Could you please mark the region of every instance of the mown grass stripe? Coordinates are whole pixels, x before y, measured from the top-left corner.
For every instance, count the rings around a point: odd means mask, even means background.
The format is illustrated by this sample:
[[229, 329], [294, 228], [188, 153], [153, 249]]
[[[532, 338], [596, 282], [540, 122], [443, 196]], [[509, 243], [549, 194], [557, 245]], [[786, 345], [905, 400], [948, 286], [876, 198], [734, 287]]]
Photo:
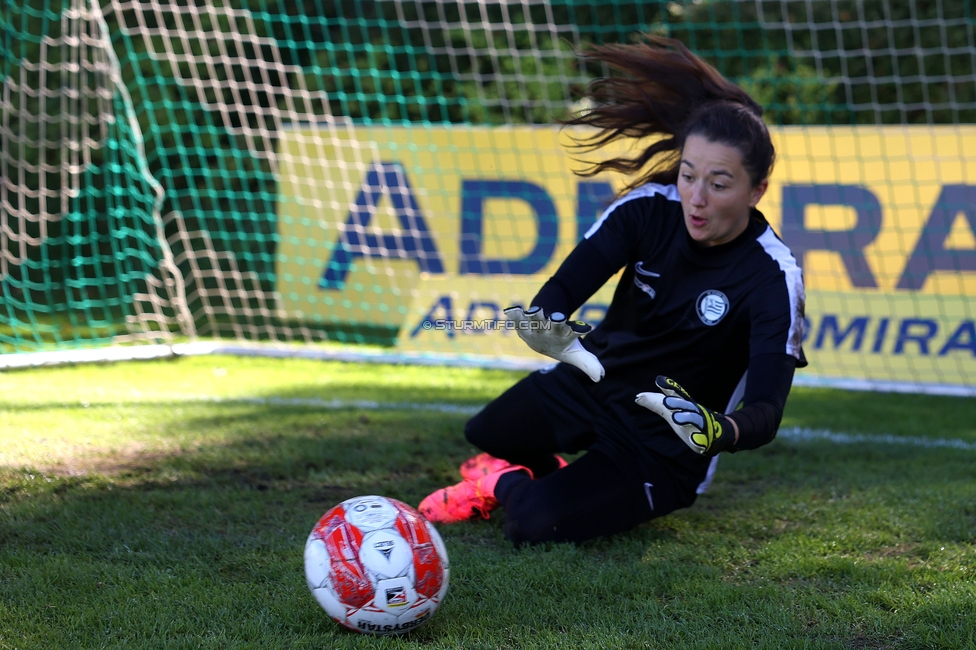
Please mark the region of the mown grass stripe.
[[[261, 397], [197, 397], [174, 395], [167, 397], [183, 402], [194, 402], [280, 406], [293, 406], [331, 410], [355, 409], [370, 410], [399, 410], [430, 411], [453, 414], [473, 415], [482, 409], [485, 405], [461, 405], [445, 403], [399, 402], [384, 402], [369, 400]], [[928, 438], [913, 436], [897, 436], [889, 434], [859, 434], [801, 427], [784, 427], [779, 430], [777, 437], [791, 442], [824, 441], [840, 444], [904, 445], [926, 448], [947, 448], [971, 451], [976, 451], [976, 443], [956, 439]]]

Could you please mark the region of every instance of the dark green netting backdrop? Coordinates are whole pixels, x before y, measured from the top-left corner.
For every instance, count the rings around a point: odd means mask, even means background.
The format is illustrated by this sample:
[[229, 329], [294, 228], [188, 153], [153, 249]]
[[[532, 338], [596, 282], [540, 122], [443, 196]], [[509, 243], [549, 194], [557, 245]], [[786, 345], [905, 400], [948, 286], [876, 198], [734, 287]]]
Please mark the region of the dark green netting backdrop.
[[[780, 148], [775, 190], [765, 207], [772, 223], [803, 262], [809, 290], [807, 343], [812, 377], [966, 386], [976, 374], [976, 165], [976, 14], [971, 2], [796, 0], [630, 2], [626, 0], [416, 1], [150, 0], [4, 0], [0, 13], [0, 352], [6, 355], [97, 346], [202, 340], [387, 346], [394, 355], [426, 354], [445, 360], [509, 355], [505, 334], [484, 331], [483, 320], [498, 320], [495, 308], [546, 278], [619, 186], [611, 179], [584, 182], [553, 167], [572, 165], [553, 123], [585, 107], [578, 90], [604, 70], [580, 66], [576, 52], [590, 44], [632, 42], [646, 32], [675, 36], [762, 102]], [[425, 319], [452, 322], [439, 339], [422, 330]], [[598, 322], [600, 301], [586, 315]]]

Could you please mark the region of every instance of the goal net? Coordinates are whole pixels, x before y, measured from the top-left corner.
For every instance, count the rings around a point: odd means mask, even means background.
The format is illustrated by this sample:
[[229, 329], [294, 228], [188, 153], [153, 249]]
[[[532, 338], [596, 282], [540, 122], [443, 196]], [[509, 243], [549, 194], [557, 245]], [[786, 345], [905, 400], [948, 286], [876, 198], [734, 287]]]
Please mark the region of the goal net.
[[[676, 37], [763, 103], [779, 156], [770, 187], [760, 207], [803, 265], [808, 297], [804, 381], [841, 386], [976, 393], [976, 125], [976, 13], [971, 2], [855, 0], [600, 0], [280, 2], [269, 0], [5, 0], [0, 14], [0, 364], [7, 367], [111, 350], [135, 357], [158, 350], [222, 350], [528, 368], [545, 364], [504, 327], [503, 307], [528, 302], [626, 181], [613, 175], [584, 179], [557, 120], [581, 109], [579, 88], [604, 71], [579, 64], [576, 52], [591, 43], [630, 42], [645, 31]], [[612, 294], [613, 282], [583, 305], [576, 317], [598, 323]]]

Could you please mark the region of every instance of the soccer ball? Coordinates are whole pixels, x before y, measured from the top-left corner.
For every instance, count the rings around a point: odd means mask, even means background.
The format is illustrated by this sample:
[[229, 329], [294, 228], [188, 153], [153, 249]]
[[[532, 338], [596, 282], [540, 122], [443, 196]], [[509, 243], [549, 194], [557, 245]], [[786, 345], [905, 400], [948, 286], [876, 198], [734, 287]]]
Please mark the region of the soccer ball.
[[307, 583], [317, 601], [330, 617], [342, 625], [355, 631], [383, 635], [401, 634], [414, 629], [429, 620], [445, 597], [449, 578], [449, 565], [446, 549], [436, 529], [415, 509], [395, 499], [378, 496], [360, 496], [345, 501], [326, 512], [311, 531], [305, 546], [304, 560]]

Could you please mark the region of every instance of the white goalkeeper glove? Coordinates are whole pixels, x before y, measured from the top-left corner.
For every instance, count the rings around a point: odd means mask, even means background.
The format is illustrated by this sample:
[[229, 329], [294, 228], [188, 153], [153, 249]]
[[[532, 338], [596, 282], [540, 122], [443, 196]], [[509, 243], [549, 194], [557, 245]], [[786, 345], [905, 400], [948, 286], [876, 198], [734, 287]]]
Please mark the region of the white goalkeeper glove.
[[518, 335], [532, 350], [557, 360], [574, 366], [585, 372], [593, 382], [599, 382], [605, 374], [604, 368], [595, 355], [585, 349], [580, 342], [580, 337], [592, 330], [591, 326], [579, 321], [568, 321], [562, 313], [556, 312], [548, 319], [539, 306], [532, 307], [525, 311], [521, 305], [505, 308], [504, 313], [515, 324]]
[[655, 383], [662, 393], [643, 392], [637, 395], [636, 403], [652, 411], [665, 419], [679, 437], [696, 453], [713, 456], [732, 447], [735, 435], [732, 425], [728, 419], [695, 402], [687, 392], [672, 379], [662, 376], [658, 376]]

